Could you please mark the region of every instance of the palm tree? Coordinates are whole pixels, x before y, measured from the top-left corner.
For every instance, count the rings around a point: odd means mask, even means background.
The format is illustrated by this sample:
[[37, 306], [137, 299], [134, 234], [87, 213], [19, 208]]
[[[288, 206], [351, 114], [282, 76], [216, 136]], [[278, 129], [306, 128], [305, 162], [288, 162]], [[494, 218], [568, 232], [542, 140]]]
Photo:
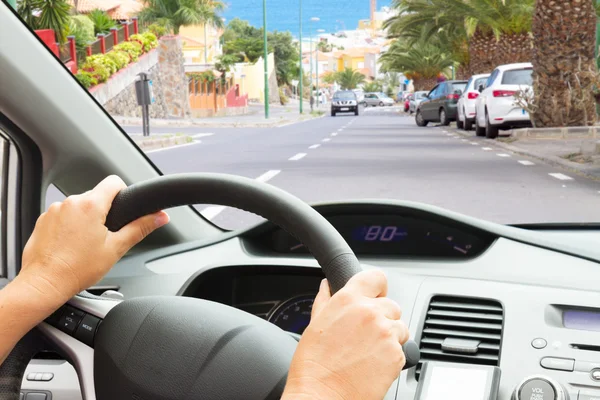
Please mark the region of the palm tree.
[[395, 0], [394, 5], [399, 11], [398, 15], [385, 22], [385, 26], [392, 36], [419, 40], [423, 34], [426, 38], [436, 37], [446, 42], [446, 47], [452, 50], [453, 58], [460, 63], [465, 74], [487, 72], [500, 64], [531, 60], [531, 39], [528, 34], [531, 27], [531, 17], [534, 0]]
[[416, 90], [427, 90], [432, 88], [436, 83], [439, 76], [450, 67], [454, 64], [451, 55], [443, 51], [443, 49], [436, 45], [435, 40], [428, 40], [424, 38], [415, 43], [398, 40], [393, 43], [388, 51], [382, 55], [380, 60], [382, 67], [385, 71], [394, 71], [404, 73], [407, 78], [412, 79]]
[[[52, 29], [55, 33], [57, 42], [63, 45], [66, 41], [66, 34], [68, 30], [70, 21], [70, 5], [64, 0], [26, 0], [19, 3], [17, 10], [20, 15], [32, 29]], [[35, 17], [33, 11], [40, 11], [39, 17]]]
[[339, 71], [336, 75], [336, 80], [343, 90], [349, 90], [356, 89], [358, 85], [365, 82], [365, 75], [357, 71], [346, 67], [344, 71]]
[[225, 25], [219, 14], [224, 8], [222, 1], [206, 0], [146, 0], [146, 6], [139, 15], [140, 23], [152, 23], [156, 22], [172, 30], [174, 34], [178, 34], [181, 27], [186, 26], [200, 24], [208, 24], [220, 29]]
[[382, 90], [382, 86], [380, 82], [376, 81], [372, 81], [374, 82], [369, 82], [364, 84], [363, 89], [366, 92], [379, 92]]
[[535, 49], [533, 60], [534, 72], [534, 104], [533, 121], [536, 127], [578, 126], [594, 125], [596, 120], [595, 106], [593, 92], [596, 81], [596, 64], [594, 47], [596, 42], [596, 12], [593, 0], [563, 0], [557, 3], [547, 0], [537, 0], [533, 21], [533, 33]]

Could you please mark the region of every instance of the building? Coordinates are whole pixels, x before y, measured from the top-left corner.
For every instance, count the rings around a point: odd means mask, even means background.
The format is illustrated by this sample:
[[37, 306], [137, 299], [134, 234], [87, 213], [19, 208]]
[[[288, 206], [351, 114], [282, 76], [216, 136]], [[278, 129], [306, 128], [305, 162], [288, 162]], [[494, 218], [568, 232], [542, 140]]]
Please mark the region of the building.
[[[312, 69], [313, 75], [312, 79], [316, 78], [317, 70], [320, 77], [324, 73], [329, 70], [329, 65], [330, 53], [326, 53], [319, 51], [312, 51]], [[310, 76], [311, 66], [311, 52], [309, 51], [303, 54], [303, 61], [302, 59], [304, 73]]]
[[180, 34], [182, 41], [183, 52], [185, 63], [186, 72], [200, 72], [211, 69], [214, 69], [214, 65], [217, 61], [218, 57], [223, 54], [222, 43], [221, 38], [224, 30], [215, 28], [209, 25], [205, 29], [204, 25], [200, 24], [191, 26], [181, 27]]
[[127, 21], [138, 14], [143, 7], [142, 2], [135, 0], [76, 0], [67, 0], [68, 5], [69, 3], [74, 9], [77, 4], [76, 13], [81, 14], [87, 14], [96, 9], [104, 11], [114, 20], [121, 21]]

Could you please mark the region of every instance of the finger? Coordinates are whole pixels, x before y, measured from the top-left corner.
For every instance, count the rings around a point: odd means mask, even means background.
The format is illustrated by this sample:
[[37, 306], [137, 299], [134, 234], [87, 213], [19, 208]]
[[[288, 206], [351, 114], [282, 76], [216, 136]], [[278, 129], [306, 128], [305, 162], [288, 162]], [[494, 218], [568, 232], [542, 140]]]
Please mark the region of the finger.
[[342, 290], [348, 290], [370, 298], [385, 297], [387, 294], [387, 278], [383, 271], [374, 269], [374, 270], [363, 271], [355, 275], [350, 279]]
[[126, 225], [117, 232], [109, 233], [110, 240], [114, 242], [110, 244], [115, 245], [121, 257], [130, 249], [154, 231], [159, 228], [165, 225], [169, 222], [169, 218], [168, 214], [162, 211], [156, 213], [144, 216]]
[[329, 285], [326, 279], [323, 279], [321, 282], [319, 291], [314, 301], [312, 308], [311, 314], [311, 318], [319, 314], [322, 309], [326, 306], [331, 297]]
[[381, 297], [373, 300], [376, 305], [379, 309], [383, 311], [385, 317], [391, 320], [400, 320], [402, 313], [400, 306], [394, 301], [386, 297]]
[[95, 204], [97, 204], [104, 220], [108, 214], [112, 205], [113, 200], [118, 193], [127, 186], [121, 178], [115, 175], [111, 175], [100, 182], [94, 189], [84, 195], [93, 199]]
[[409, 332], [407, 327], [405, 323], [401, 320], [395, 320], [391, 322], [391, 328], [392, 333], [397, 340], [401, 345], [405, 344], [409, 339]]

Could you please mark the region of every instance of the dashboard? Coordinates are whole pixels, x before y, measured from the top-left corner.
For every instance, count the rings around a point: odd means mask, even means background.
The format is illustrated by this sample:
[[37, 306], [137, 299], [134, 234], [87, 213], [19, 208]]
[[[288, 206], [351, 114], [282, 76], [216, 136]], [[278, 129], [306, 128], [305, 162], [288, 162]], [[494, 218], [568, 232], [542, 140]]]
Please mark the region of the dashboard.
[[[414, 399], [433, 364], [464, 368], [494, 368], [495, 399], [510, 400], [519, 387], [519, 399], [588, 400], [600, 399], [600, 257], [598, 242], [600, 237], [597, 229], [536, 230], [498, 225], [421, 204], [402, 202], [324, 204], [315, 208], [343, 234], [365, 268], [380, 268], [388, 275], [389, 296], [403, 308], [402, 319], [409, 328], [410, 335], [420, 346], [423, 363], [402, 373], [385, 396], [386, 400]], [[125, 299], [149, 295], [179, 295], [209, 300], [235, 307], [265, 319], [291, 333], [301, 335], [309, 320], [312, 303], [323, 275], [317, 263], [294, 238], [266, 221], [246, 231], [226, 233], [216, 240], [191, 243], [143, 253], [123, 259], [98, 286], [98, 291], [109, 289], [118, 291]], [[525, 396], [527, 389], [538, 396]], [[466, 390], [459, 399], [483, 397], [467, 397]], [[446, 393], [445, 400], [453, 399]]]

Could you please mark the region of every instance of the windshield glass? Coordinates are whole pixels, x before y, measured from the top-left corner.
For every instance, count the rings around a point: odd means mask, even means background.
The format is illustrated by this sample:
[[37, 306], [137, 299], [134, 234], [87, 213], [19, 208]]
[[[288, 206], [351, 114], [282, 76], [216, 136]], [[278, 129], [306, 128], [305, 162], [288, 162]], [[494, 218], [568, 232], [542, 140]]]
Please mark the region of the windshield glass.
[[[556, 46], [546, 31], [532, 27], [533, 12], [546, 13], [532, 0], [509, 0], [497, 3], [503, 26], [490, 26], [492, 19], [478, 18], [475, 7], [466, 14], [451, 4], [448, 18], [438, 19], [434, 1], [380, 0], [372, 14], [368, 0], [307, 1], [269, 0], [264, 11], [262, 1], [248, 0], [122, 0], [117, 2], [60, 0], [33, 2], [15, 0], [19, 16], [45, 46], [38, 49], [52, 53], [81, 85], [81, 91], [92, 97], [163, 173], [212, 172], [240, 175], [279, 187], [311, 203], [350, 201], [360, 199], [388, 199], [423, 203], [499, 223], [600, 222], [600, 156], [596, 144], [596, 129], [575, 130], [577, 126], [596, 126], [597, 75], [594, 33], [584, 29], [582, 11], [561, 14], [561, 30], [571, 35]], [[259, 221], [259, 217], [216, 205], [196, 205], [197, 210], [210, 222], [227, 229], [244, 228]], [[466, 109], [458, 111], [456, 103], [439, 97], [464, 88], [473, 75], [493, 72], [484, 97], [475, 91], [487, 78], [477, 78]], [[533, 85], [532, 69], [504, 65], [533, 62], [544, 82], [525, 94], [498, 85]], [[465, 30], [471, 20], [478, 20], [478, 32], [498, 32], [487, 39], [496, 51], [468, 53], [486, 40]], [[416, 106], [404, 101], [408, 92], [421, 101], [436, 85], [440, 96]], [[408, 28], [414, 18], [430, 36], [419, 38]], [[333, 104], [336, 99], [356, 99], [358, 105]], [[474, 109], [485, 96], [487, 109]], [[557, 136], [552, 129], [569, 127]], [[263, 11], [267, 22], [265, 43]], [[63, 110], [64, 116], [76, 110]]]
[[513, 85], [527, 85], [531, 86], [533, 83], [532, 75], [533, 73], [533, 69], [529, 68], [527, 69], [523, 69], [509, 70], [504, 72], [502, 80], [502, 84]]
[[353, 92], [336, 92], [334, 95], [334, 100], [354, 100], [356, 96]]

